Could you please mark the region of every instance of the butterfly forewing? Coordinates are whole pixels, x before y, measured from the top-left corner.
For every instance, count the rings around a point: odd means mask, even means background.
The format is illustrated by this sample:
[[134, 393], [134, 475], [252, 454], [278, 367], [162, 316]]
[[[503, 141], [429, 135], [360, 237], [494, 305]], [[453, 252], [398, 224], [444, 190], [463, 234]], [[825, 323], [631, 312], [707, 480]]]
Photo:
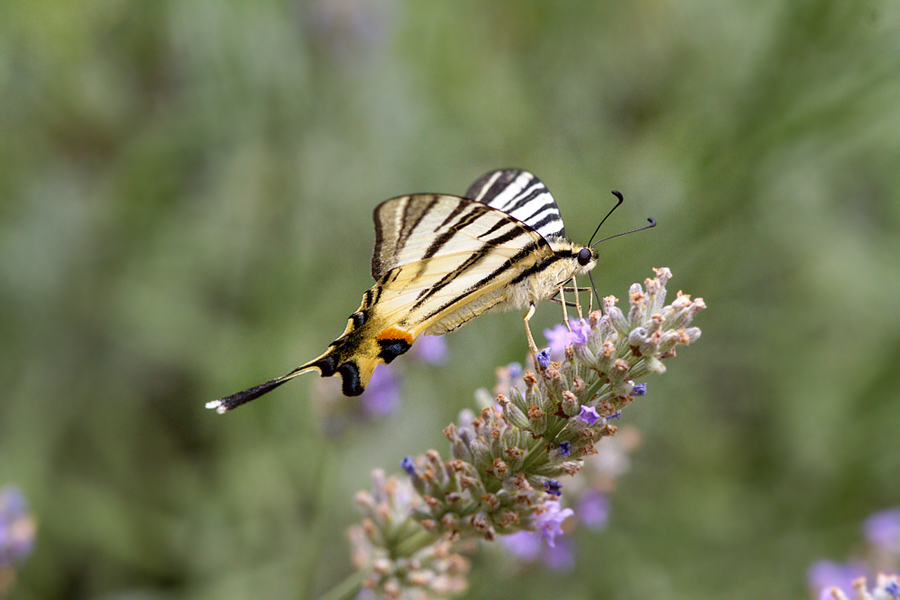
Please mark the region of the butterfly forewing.
[[[377, 309], [378, 314], [409, 328], [416, 336], [465, 304], [481, 299], [466, 313], [467, 319], [451, 319], [454, 328], [504, 300], [503, 289], [515, 276], [553, 253], [546, 241], [530, 227], [502, 212], [482, 203], [452, 196], [413, 195], [392, 199], [379, 206], [375, 213], [377, 237], [374, 275], [378, 276], [379, 295]], [[432, 333], [442, 332], [438, 326]]]
[[466, 193], [466, 197], [486, 204], [504, 212], [528, 225], [545, 238], [553, 236], [565, 237], [564, 226], [556, 203], [546, 186], [534, 175], [526, 171], [518, 169], [507, 169], [489, 172], [473, 184]]
[[376, 208], [374, 215], [376, 239], [372, 268], [373, 278], [377, 281], [394, 268], [414, 262], [423, 262], [451, 254], [459, 257], [460, 265], [470, 259], [476, 263], [494, 248], [501, 246], [520, 248], [530, 244], [549, 247], [538, 232], [502, 211], [480, 202], [449, 195], [418, 194], [395, 198], [384, 202]]

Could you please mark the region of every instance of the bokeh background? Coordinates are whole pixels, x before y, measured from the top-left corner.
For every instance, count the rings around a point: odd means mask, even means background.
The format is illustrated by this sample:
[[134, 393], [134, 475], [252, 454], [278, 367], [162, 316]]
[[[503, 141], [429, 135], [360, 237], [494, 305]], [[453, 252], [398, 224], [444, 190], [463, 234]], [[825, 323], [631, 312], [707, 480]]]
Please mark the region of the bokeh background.
[[[620, 296], [659, 265], [673, 269], [671, 287], [704, 297], [710, 308], [694, 321], [705, 332], [622, 418], [641, 429], [643, 442], [612, 499], [612, 517], [605, 532], [577, 531], [574, 570], [498, 567], [492, 553], [475, 553], [469, 598], [806, 598], [805, 569], [817, 558], [843, 559], [861, 538], [859, 523], [871, 513], [900, 503], [900, 317], [900, 5], [891, 0], [565, 2], [349, 0], [2, 3], [0, 10], [0, 480], [23, 490], [39, 523], [35, 551], [20, 573], [13, 598], [316, 598], [351, 572], [344, 530], [358, 518], [352, 499], [377, 466], [395, 472], [401, 456], [447, 447], [440, 430], [473, 402], [474, 388], [493, 385], [495, 367], [525, 358], [520, 314], [486, 316], [447, 338], [450, 356], [444, 365], [407, 368], [401, 407], [388, 416], [331, 426], [312, 374], [226, 417], [204, 410], [204, 402], [275, 376], [318, 354], [339, 333], [370, 282], [373, 206], [387, 197], [421, 190], [461, 194], [483, 171], [508, 166], [527, 168], [543, 179], [559, 202], [571, 238], [585, 243], [618, 188], [627, 200], [605, 229], [612, 234], [656, 217], [657, 229], [604, 243], [595, 277], [602, 293]], [[538, 332], [560, 320], [557, 306], [545, 304], [533, 321]]]

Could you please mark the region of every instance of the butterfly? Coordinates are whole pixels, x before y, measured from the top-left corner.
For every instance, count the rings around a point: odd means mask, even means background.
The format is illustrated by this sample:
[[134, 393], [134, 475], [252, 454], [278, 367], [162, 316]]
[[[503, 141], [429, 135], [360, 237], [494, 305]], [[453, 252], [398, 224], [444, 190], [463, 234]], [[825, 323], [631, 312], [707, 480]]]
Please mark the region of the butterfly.
[[581, 246], [567, 240], [557, 204], [544, 184], [531, 173], [516, 168], [489, 172], [472, 184], [464, 197], [439, 194], [418, 194], [395, 197], [378, 205], [374, 210], [375, 244], [371, 273], [376, 285], [364, 293], [359, 308], [350, 316], [344, 332], [320, 356], [278, 378], [206, 404], [207, 408], [223, 413], [263, 395], [304, 372], [317, 369], [322, 377], [340, 375], [344, 395], [351, 396], [362, 394], [377, 364], [389, 363], [409, 350], [420, 334], [441, 335], [456, 330], [475, 317], [490, 311], [517, 309], [527, 311], [523, 317], [531, 354], [538, 353], [528, 323], [538, 302], [554, 298], [573, 277], [590, 272], [598, 262], [598, 252], [591, 246]]

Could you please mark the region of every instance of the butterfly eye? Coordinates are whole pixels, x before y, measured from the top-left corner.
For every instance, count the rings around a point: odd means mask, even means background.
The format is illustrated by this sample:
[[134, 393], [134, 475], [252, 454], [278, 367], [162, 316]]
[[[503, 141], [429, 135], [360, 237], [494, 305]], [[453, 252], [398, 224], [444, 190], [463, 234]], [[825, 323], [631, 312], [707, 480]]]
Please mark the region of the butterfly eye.
[[579, 264], [583, 266], [587, 265], [592, 259], [592, 253], [590, 249], [586, 247], [579, 249], [577, 257]]

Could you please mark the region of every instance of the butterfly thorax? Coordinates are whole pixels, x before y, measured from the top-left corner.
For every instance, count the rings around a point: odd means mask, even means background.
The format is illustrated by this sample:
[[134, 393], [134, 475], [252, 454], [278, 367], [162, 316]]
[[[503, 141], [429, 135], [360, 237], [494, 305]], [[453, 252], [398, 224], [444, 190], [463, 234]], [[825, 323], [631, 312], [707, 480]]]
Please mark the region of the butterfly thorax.
[[507, 289], [505, 307], [509, 309], [525, 310], [532, 304], [536, 304], [554, 297], [562, 286], [575, 276], [587, 273], [597, 264], [597, 254], [591, 249], [591, 260], [584, 265], [579, 263], [578, 254], [583, 247], [564, 238], [555, 236], [548, 239], [553, 254], [536, 261], [533, 266], [527, 268], [511, 282]]

